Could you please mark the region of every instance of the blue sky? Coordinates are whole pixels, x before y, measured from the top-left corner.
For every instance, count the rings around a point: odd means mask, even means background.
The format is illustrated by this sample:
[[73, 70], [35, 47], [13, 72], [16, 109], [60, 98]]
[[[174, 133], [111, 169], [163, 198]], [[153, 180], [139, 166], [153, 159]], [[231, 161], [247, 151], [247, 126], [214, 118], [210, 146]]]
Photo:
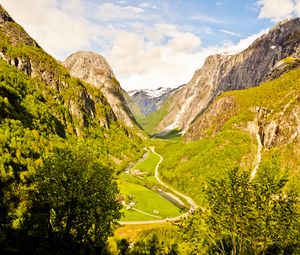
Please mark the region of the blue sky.
[[121, 84], [126, 90], [141, 88], [156, 88], [162, 86], [175, 87], [188, 82], [196, 69], [200, 68], [204, 61], [206, 56], [217, 53], [234, 53], [248, 47], [257, 37], [266, 32], [280, 20], [291, 17], [300, 16], [300, 0], [165, 0], [118, 0], [114, 1], [80, 0], [0, 0], [1, 4], [6, 8], [16, 21], [22, 25], [35, 40], [48, 52], [58, 59], [63, 60], [69, 55], [78, 50], [85, 50], [94, 51], [102, 55], [108, 60]]

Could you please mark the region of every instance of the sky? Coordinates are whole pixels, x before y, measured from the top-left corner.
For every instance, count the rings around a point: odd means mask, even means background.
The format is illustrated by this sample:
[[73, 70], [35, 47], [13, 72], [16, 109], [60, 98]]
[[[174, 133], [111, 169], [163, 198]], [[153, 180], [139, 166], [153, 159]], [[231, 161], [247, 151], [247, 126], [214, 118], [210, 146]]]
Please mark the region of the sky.
[[160, 87], [176, 87], [186, 83], [192, 78], [193, 73], [203, 65], [205, 58], [209, 55], [219, 53], [229, 54], [240, 51], [248, 47], [256, 38], [265, 33], [279, 21], [300, 15], [300, 0], [140, 0], [118, 0], [114, 1], [96, 0], [0, 0], [1, 4], [11, 15], [39, 44], [46, 51], [57, 59], [62, 61], [71, 54], [80, 50], [94, 51], [104, 56], [111, 66], [122, 87], [127, 90], [147, 88], [152, 89]]

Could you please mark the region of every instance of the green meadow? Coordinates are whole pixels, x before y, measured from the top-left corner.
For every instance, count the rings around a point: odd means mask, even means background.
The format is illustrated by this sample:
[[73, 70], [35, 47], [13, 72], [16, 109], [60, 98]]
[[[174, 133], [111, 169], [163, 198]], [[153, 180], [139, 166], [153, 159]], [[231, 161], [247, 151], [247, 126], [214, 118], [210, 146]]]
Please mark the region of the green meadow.
[[[157, 217], [152, 217], [148, 215], [133, 210], [129, 210], [123, 209], [124, 214], [120, 221], [138, 221], [149, 220], [164, 219], [164, 218], [177, 216], [181, 213], [177, 207], [154, 191], [147, 188], [143, 186], [125, 181], [120, 180], [119, 183], [120, 193], [125, 196], [132, 195], [132, 200], [136, 202], [135, 208], [149, 214], [159, 216]], [[156, 214], [153, 212], [155, 211], [159, 212]]]

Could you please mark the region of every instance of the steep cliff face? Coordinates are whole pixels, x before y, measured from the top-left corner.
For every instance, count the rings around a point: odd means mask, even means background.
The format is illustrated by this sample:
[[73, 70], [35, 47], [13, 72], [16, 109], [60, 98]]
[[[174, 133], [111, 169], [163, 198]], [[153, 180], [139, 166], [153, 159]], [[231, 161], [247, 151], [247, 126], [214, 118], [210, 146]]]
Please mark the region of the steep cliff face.
[[245, 88], [253, 87], [270, 78], [276, 69], [280, 61], [299, 51], [300, 35], [300, 18], [289, 20], [280, 23], [267, 33], [259, 38], [247, 49], [236, 55], [215, 55], [207, 58], [202, 68], [196, 71], [190, 82], [173, 96], [168, 113], [164, 118], [159, 125], [159, 130], [178, 128], [186, 132], [191, 122], [206, 109], [216, 96], [225, 91], [247, 89]]
[[47, 104], [51, 109], [56, 118], [62, 123], [68, 132], [72, 134], [83, 135], [85, 128], [93, 125], [97, 125], [108, 128], [111, 122], [115, 121], [116, 117], [108, 102], [101, 92], [96, 90], [90, 86], [75, 78], [71, 77], [69, 72], [53, 58], [41, 49], [37, 43], [30, 37], [22, 27], [15, 23], [6, 11], [0, 5], [0, 57], [8, 64], [16, 67], [27, 75], [40, 81], [44, 85], [36, 89], [42, 91]]
[[[213, 103], [209, 105], [207, 109], [192, 122], [188, 130], [185, 134], [185, 139], [189, 144], [206, 143], [207, 141], [218, 144], [218, 147], [214, 147], [213, 157], [218, 149], [227, 150], [226, 156], [220, 162], [225, 162], [231, 153], [238, 154], [238, 150], [234, 148], [247, 148], [251, 153], [242, 157], [236, 164], [240, 164], [247, 169], [257, 169], [260, 163], [270, 162], [272, 158], [278, 160], [283, 171], [289, 170], [289, 185], [292, 190], [300, 191], [300, 91], [300, 67], [294, 69], [294, 64], [289, 65], [293, 70], [289, 71], [286, 65], [286, 73], [275, 79], [261, 84], [259, 86], [243, 90], [239, 90], [226, 92], [216, 98]], [[220, 145], [218, 143], [221, 137], [227, 134], [228, 141], [224, 142]], [[203, 163], [209, 165], [209, 170], [215, 160], [214, 156], [211, 160]], [[244, 139], [238, 140], [235, 135], [242, 131]], [[228, 148], [231, 143], [235, 144], [229, 152]], [[247, 143], [247, 136], [250, 137], [251, 143]], [[205, 151], [211, 147], [208, 146], [201, 149]], [[175, 168], [171, 168], [172, 173]]]
[[277, 112], [274, 112], [264, 108], [258, 108], [258, 119], [259, 133], [263, 146], [268, 149], [288, 144], [300, 139], [300, 93], [295, 98], [282, 107], [281, 111]]
[[78, 78], [83, 80], [91, 84], [100, 90], [104, 94], [112, 108], [116, 116], [119, 120], [124, 122], [128, 127], [134, 127], [136, 124], [135, 120], [125, 99], [126, 93], [121, 87], [114, 74], [112, 69], [108, 63], [105, 58], [98, 54], [91, 52], [80, 51], [73, 54], [66, 59], [63, 64], [66, 68], [70, 70], [71, 75]]
[[186, 134], [187, 141], [193, 141], [204, 138], [208, 138], [216, 135], [223, 127], [228, 120], [236, 114], [237, 104], [235, 97], [231, 96], [226, 96], [215, 102], [205, 111], [192, 122]]
[[227, 92], [219, 97], [200, 115], [193, 121], [185, 135], [187, 141], [193, 141], [205, 138], [212, 138], [224, 130], [233, 130], [238, 129], [247, 130], [251, 133], [248, 129], [249, 123], [253, 123], [257, 126], [257, 130], [262, 146], [267, 150], [274, 148], [281, 148], [288, 145], [291, 147], [300, 142], [300, 68], [290, 71], [278, 78], [264, 83], [257, 87], [247, 90]]

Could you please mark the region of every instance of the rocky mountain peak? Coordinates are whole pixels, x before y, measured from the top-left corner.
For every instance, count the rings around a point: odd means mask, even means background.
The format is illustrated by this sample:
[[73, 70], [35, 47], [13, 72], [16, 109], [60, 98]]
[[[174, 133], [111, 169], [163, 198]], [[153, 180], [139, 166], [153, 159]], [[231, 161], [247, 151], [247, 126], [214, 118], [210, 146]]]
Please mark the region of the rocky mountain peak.
[[104, 57], [98, 54], [93, 52], [79, 51], [69, 56], [63, 63], [63, 64], [70, 72], [72, 76], [76, 77], [85, 81], [100, 89], [101, 91], [107, 99], [113, 110], [117, 118], [122, 121], [128, 126], [131, 127], [136, 126], [136, 122], [131, 112], [126, 100], [126, 93], [121, 87], [114, 74], [112, 69]]
[[104, 57], [94, 52], [84, 51], [79, 51], [69, 56], [64, 62], [63, 61], [64, 66], [68, 68], [73, 76], [80, 78], [93, 85], [99, 88], [108, 80], [115, 79], [115, 76], [112, 69]]
[[278, 62], [283, 60], [299, 51], [300, 39], [300, 18], [295, 18], [279, 23], [267, 33], [258, 38], [250, 47], [239, 53], [234, 55], [225, 55], [219, 54], [208, 57], [202, 67], [194, 73], [194, 75], [187, 85], [182, 89], [177, 91], [173, 97], [169, 107], [168, 113], [161, 122], [158, 129], [162, 131], [170, 128], [178, 128], [186, 131], [192, 121], [206, 109], [216, 96], [225, 91], [243, 89], [256, 86], [270, 78], [270, 76]]
[[2, 6], [0, 3], [0, 29], [2, 33], [6, 36], [6, 39], [8, 39], [10, 43], [16, 46], [20, 44], [24, 44], [40, 48], [36, 41], [31, 38], [25, 31], [22, 27], [17, 24], [8, 13]]

